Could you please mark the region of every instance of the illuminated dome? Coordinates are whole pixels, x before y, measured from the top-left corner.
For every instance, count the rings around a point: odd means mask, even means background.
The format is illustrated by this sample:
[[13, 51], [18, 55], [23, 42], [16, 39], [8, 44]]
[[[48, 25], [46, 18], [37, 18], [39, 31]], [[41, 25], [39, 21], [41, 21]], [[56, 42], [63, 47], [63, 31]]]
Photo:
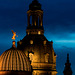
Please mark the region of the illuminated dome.
[[[5, 71], [11, 72], [10, 71], [15, 71], [15, 73], [14, 74], [16, 74], [16, 73], [18, 74], [19, 73], [19, 75], [20, 75], [20, 73], [22, 74], [22, 73], [24, 73], [24, 75], [28, 74], [28, 75], [31, 75], [31, 74], [29, 74], [29, 72], [31, 72], [32, 70], [30, 62], [26, 56], [25, 55], [21, 50], [18, 50], [16, 48], [11, 48], [11, 49], [5, 51], [0, 57], [0, 75], [7, 75], [2, 73], [3, 72], [5, 73]], [[11, 75], [13, 72], [10, 74]], [[16, 71], [18, 71], [16, 72]], [[19, 73], [19, 72], [21, 72]], [[17, 73], [18, 72], [18, 73]], [[26, 73], [25, 72], [26, 72]], [[28, 73], [27, 72], [28, 72]], [[1, 74], [2, 73], [2, 74]], [[8, 74], [7, 74], [8, 75]]]

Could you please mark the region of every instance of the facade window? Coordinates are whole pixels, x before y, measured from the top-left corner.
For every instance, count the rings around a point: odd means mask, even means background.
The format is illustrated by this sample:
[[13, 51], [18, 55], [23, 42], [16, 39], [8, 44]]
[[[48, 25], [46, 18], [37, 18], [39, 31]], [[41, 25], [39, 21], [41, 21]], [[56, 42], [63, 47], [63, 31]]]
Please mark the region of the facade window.
[[45, 62], [48, 62], [49, 60], [49, 54], [47, 52], [45, 55]]
[[31, 61], [33, 60], [33, 53], [29, 53], [30, 62]]
[[29, 36], [29, 31], [28, 34]]
[[33, 44], [33, 40], [30, 40], [30, 44]]
[[47, 41], [45, 39], [44, 44], [45, 46]]
[[39, 36], [41, 33], [41, 31], [38, 31]]
[[20, 40], [19, 42], [20, 46], [22, 43]]
[[56, 66], [54, 66], [54, 69], [56, 69]]

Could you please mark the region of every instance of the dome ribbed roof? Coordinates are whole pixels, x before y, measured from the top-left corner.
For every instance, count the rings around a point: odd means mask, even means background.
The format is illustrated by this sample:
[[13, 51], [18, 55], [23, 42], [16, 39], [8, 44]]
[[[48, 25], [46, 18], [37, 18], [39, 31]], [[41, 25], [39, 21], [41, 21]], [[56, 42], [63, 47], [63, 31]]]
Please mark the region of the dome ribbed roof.
[[8, 50], [3, 53], [0, 57], [0, 71], [9, 71], [13, 70], [16, 71], [30, 71], [31, 73], [31, 68], [32, 70], [31, 65], [28, 59], [25, 55], [21, 50], [17, 50], [16, 48], [16, 50], [11, 48], [11, 49]]
[[41, 10], [41, 6], [40, 2], [39, 4], [37, 0], [33, 0], [31, 4], [29, 5], [29, 9], [32, 10]]

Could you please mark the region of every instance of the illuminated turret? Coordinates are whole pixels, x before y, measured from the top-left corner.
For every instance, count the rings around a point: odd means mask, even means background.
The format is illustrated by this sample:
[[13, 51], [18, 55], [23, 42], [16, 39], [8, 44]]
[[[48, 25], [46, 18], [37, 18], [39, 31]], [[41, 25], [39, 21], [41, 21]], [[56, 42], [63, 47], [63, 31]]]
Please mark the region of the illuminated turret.
[[42, 35], [44, 33], [43, 24], [43, 11], [41, 9], [41, 5], [37, 0], [33, 0], [31, 4], [29, 6], [29, 10], [27, 12], [28, 19], [28, 23], [27, 30], [26, 31], [27, 35], [32, 34], [37, 34]]

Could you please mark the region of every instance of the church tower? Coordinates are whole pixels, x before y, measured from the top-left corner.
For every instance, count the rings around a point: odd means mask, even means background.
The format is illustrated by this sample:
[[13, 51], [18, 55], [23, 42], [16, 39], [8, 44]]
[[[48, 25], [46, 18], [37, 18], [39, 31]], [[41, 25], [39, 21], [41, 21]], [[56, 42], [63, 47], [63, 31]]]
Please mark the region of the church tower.
[[70, 65], [71, 67], [71, 63], [69, 63], [69, 54], [67, 54], [67, 62], [65, 63], [65, 67], [64, 72], [63, 70], [64, 75], [72, 75], [72, 71]]
[[43, 10], [41, 9], [41, 5], [37, 0], [33, 0], [31, 4], [29, 6], [29, 10], [27, 11], [28, 23], [26, 31], [26, 36], [21, 40], [17, 43], [17, 48], [23, 51], [29, 59], [30, 59], [33, 70], [33, 75], [55, 75], [57, 74], [56, 67], [56, 55], [53, 48], [53, 43], [52, 41], [48, 41], [44, 35], [43, 20]]

